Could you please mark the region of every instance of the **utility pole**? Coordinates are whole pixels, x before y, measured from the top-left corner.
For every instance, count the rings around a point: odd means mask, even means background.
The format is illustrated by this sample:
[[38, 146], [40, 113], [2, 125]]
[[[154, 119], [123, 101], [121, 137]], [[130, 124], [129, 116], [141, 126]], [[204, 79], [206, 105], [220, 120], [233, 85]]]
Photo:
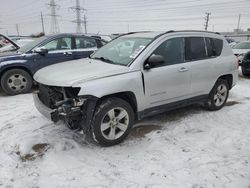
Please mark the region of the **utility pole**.
[[206, 12], [205, 15], [206, 13], [205, 22], [205, 26], [204, 24], [205, 28], [206, 32], [208, 28], [208, 24], [210, 17], [211, 13]]
[[18, 37], [19, 35], [19, 26], [20, 25], [16, 24], [16, 29]]
[[58, 17], [60, 16], [56, 14], [56, 7], [58, 10], [59, 6], [55, 3], [55, 0], [50, 0], [50, 3], [48, 4], [49, 8], [51, 11], [51, 12], [48, 16], [52, 17], [51, 18], [51, 28], [50, 32], [53, 33], [59, 33], [60, 31], [57, 19], [57, 17]]
[[85, 13], [84, 15], [84, 22], [85, 34], [87, 34], [87, 19]]
[[[81, 33], [83, 32], [82, 29], [82, 22], [83, 22], [81, 18], [81, 12], [82, 14], [85, 10], [84, 8], [80, 6], [80, 1], [78, 0], [76, 0], [76, 6], [70, 7], [70, 9], [72, 9], [76, 14], [76, 20], [72, 21], [72, 22], [76, 23], [76, 31], [77, 33]], [[85, 33], [86, 33], [86, 26], [85, 21], [86, 23], [86, 18], [84, 14]]]
[[44, 22], [43, 15], [43, 14], [41, 11], [41, 18], [42, 30], [45, 36]]
[[237, 29], [237, 33], [239, 33], [240, 28], [240, 24], [241, 14], [239, 14], [238, 18]]

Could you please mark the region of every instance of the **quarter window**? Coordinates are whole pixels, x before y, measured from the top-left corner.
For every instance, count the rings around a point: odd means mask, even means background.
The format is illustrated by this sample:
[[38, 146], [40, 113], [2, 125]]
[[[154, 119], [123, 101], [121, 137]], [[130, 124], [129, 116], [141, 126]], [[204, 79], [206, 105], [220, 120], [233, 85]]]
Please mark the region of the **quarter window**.
[[175, 38], [167, 40], [160, 45], [153, 53], [153, 55], [160, 55], [164, 57], [165, 63], [162, 65], [161, 66], [171, 65], [181, 63], [185, 62], [184, 61], [184, 39], [182, 38]]
[[80, 49], [93, 48], [97, 47], [97, 45], [95, 39], [83, 37], [79, 37], [75, 39], [76, 45], [76, 49]]
[[223, 42], [221, 39], [209, 38], [205, 38], [206, 42], [207, 50], [207, 56], [210, 57], [215, 57], [220, 55], [222, 50]]
[[186, 60], [192, 61], [195, 60], [203, 59], [207, 58], [204, 39], [203, 37], [189, 37], [185, 39], [186, 53]]
[[67, 50], [71, 49], [71, 38], [69, 37], [65, 38], [62, 38], [56, 39], [44, 45], [45, 48], [49, 50], [47, 51], [63, 50]]
[[223, 45], [223, 41], [220, 39], [218, 39], [212, 38], [214, 50], [215, 50], [215, 56], [220, 56], [220, 55], [222, 51]]

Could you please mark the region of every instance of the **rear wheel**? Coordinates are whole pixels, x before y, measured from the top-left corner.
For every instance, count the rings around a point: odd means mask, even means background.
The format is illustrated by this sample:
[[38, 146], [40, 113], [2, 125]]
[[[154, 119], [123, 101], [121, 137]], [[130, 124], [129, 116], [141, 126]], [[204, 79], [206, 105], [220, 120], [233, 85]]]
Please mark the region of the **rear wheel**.
[[103, 146], [111, 146], [120, 143], [126, 138], [130, 131], [134, 123], [134, 112], [131, 106], [125, 101], [121, 99], [117, 98], [108, 98], [110, 99], [103, 100], [97, 107], [92, 122], [89, 133], [88, 131], [87, 133], [87, 137], [94, 141]]
[[26, 93], [30, 91], [32, 87], [32, 78], [29, 73], [21, 69], [13, 69], [6, 71], [1, 78], [1, 86], [4, 92], [9, 95], [14, 95], [22, 93]]
[[229, 86], [227, 81], [223, 79], [218, 79], [216, 83], [211, 91], [209, 95], [209, 97], [208, 101], [206, 105], [207, 109], [213, 111], [221, 109], [225, 104], [227, 100], [229, 92]]

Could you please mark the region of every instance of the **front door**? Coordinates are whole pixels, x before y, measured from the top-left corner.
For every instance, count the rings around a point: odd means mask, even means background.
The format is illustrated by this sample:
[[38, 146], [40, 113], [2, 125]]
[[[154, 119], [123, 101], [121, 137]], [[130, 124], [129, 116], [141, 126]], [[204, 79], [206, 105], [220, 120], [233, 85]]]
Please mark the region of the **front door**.
[[34, 57], [34, 63], [35, 63], [37, 68], [39, 69], [44, 67], [50, 65], [66, 61], [73, 60], [72, 43], [72, 38], [70, 37], [62, 37], [53, 40], [42, 46], [43, 47], [47, 49], [48, 49], [48, 53], [44, 54], [36, 54]]
[[148, 107], [152, 107], [162, 105], [173, 102], [188, 98], [190, 93], [190, 70], [189, 64], [184, 62], [184, 38], [173, 38], [167, 40], [155, 49], [152, 55], [159, 55], [163, 56], [165, 61], [162, 65], [143, 71], [145, 82], [145, 92], [146, 102]]

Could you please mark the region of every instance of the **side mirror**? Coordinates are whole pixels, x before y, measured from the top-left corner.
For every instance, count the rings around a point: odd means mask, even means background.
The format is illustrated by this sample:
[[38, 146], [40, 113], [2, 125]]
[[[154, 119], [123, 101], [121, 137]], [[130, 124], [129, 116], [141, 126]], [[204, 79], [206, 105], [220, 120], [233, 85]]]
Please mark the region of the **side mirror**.
[[150, 69], [161, 65], [164, 64], [165, 60], [163, 56], [159, 55], [153, 55], [151, 56], [147, 59], [147, 60], [144, 65], [144, 69], [147, 70], [149, 70]]
[[44, 47], [37, 47], [39, 48], [35, 48], [34, 51], [35, 53], [44, 54], [48, 53], [48, 49], [47, 49]]

